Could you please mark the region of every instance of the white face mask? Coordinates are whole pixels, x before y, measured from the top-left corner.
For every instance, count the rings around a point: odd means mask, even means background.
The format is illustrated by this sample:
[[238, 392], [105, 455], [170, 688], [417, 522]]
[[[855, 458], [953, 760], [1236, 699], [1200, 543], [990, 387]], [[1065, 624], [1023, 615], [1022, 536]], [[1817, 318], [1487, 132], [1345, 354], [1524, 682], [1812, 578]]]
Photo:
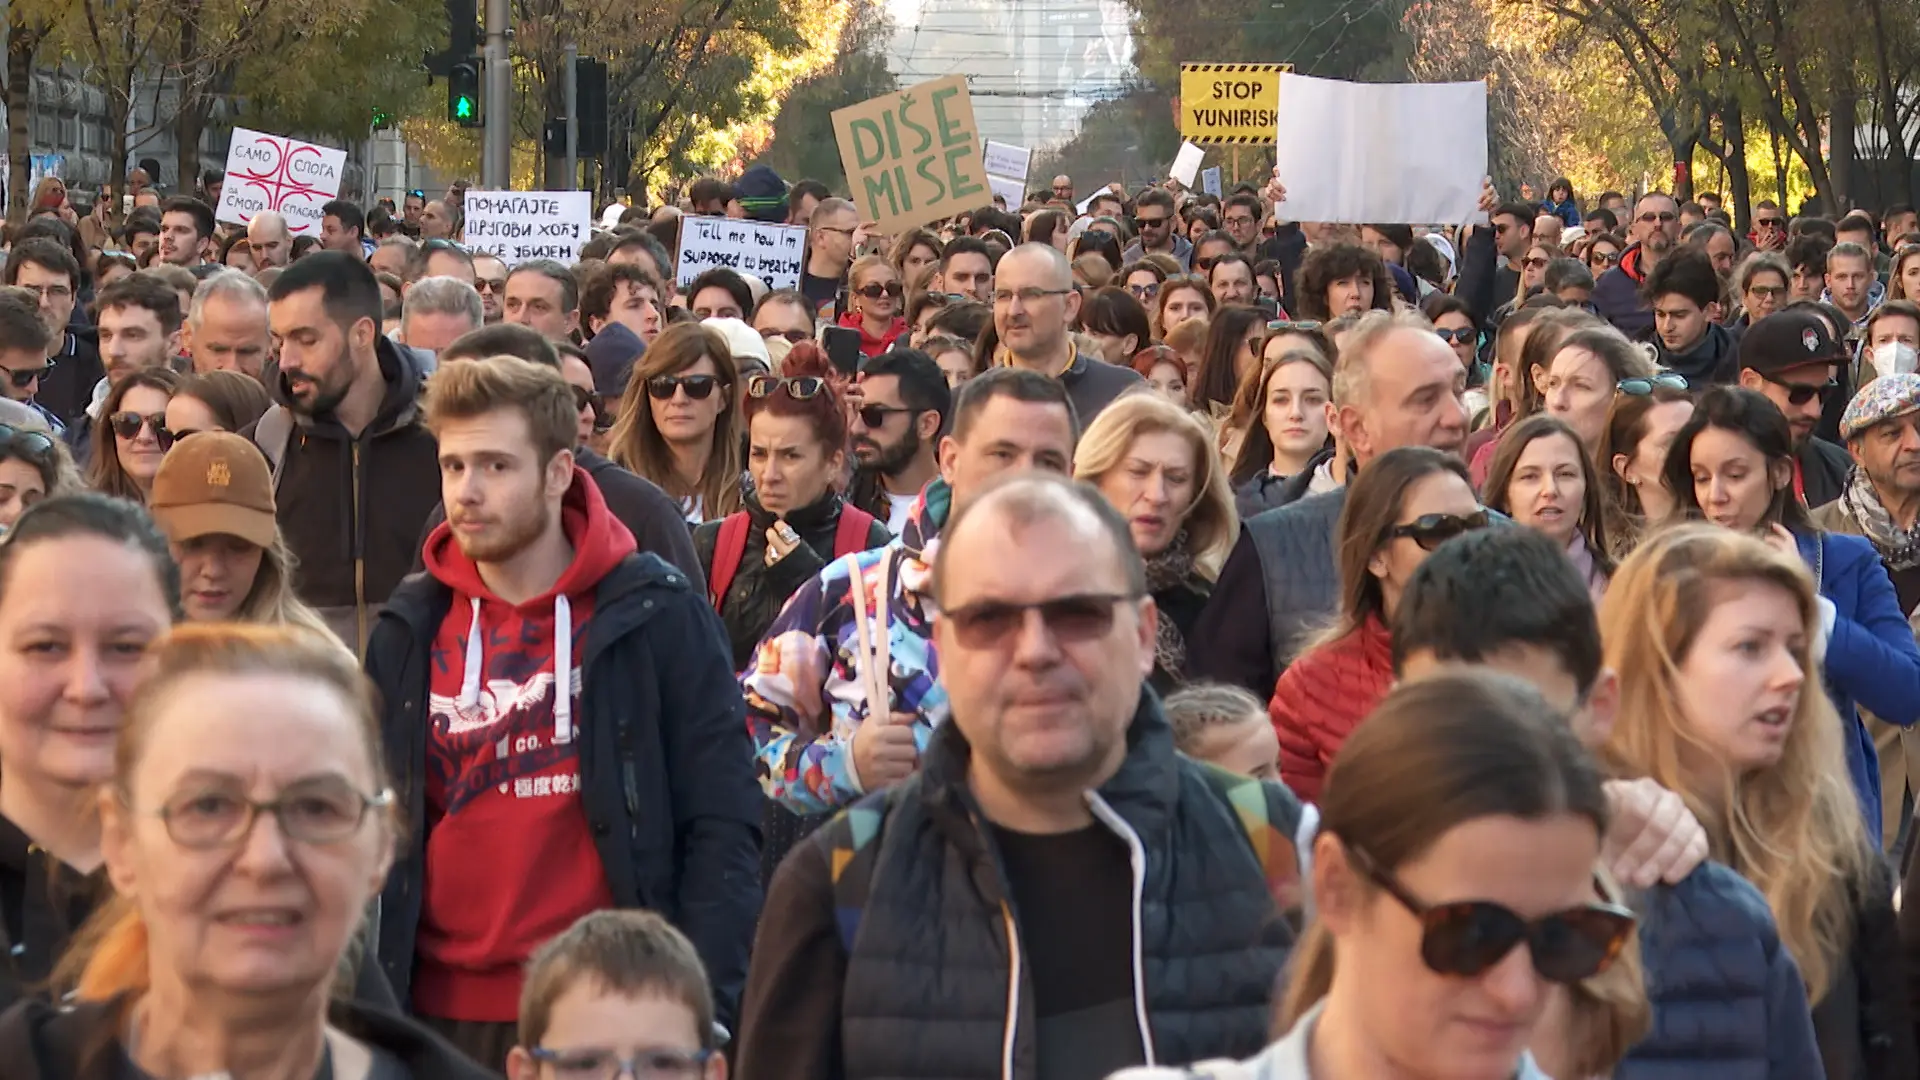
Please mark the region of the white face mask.
[[1913, 347], [1901, 342], [1886, 342], [1874, 348], [1872, 352], [1873, 363], [1877, 373], [1882, 376], [1897, 374], [1913, 374], [1920, 360], [1920, 356]]

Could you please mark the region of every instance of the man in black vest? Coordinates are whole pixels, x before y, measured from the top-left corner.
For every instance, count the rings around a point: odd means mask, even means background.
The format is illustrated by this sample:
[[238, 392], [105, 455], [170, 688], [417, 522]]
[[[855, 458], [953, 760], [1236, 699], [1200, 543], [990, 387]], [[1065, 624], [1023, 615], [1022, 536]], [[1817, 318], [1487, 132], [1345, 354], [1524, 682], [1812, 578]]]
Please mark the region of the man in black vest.
[[[1157, 614], [1125, 522], [1093, 488], [1043, 473], [1014, 473], [962, 507], [942, 538], [931, 579], [942, 610], [934, 632], [952, 713], [927, 739], [920, 772], [890, 790], [870, 794], [797, 846], [773, 878], [750, 969], [737, 1058], [741, 1080], [813, 1080], [866, 1076], [1094, 1080], [1126, 1066], [1249, 1054], [1264, 1045], [1271, 988], [1294, 937], [1274, 902], [1298, 895], [1298, 867], [1290, 845], [1302, 808], [1282, 786], [1224, 774], [1176, 755], [1168, 722], [1144, 681], [1154, 664]], [[1259, 807], [1260, 825], [1244, 824], [1233, 806]]]

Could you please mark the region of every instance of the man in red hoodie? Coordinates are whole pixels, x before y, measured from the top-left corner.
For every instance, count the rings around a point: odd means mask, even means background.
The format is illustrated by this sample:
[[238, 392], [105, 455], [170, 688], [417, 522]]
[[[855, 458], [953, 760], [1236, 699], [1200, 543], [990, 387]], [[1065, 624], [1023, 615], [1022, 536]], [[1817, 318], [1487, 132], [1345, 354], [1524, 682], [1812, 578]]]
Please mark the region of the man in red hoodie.
[[725, 632], [684, 573], [637, 549], [632, 534], [608, 510], [597, 486], [573, 458], [578, 415], [571, 387], [552, 369], [505, 356], [441, 366], [427, 385], [426, 422], [436, 437], [448, 521], [429, 534], [425, 575], [410, 578], [395, 594], [369, 642], [367, 668], [384, 701], [383, 735], [409, 810], [411, 849], [400, 853], [383, 899], [378, 953], [400, 1000], [484, 1065], [500, 1069], [512, 1044], [524, 963], [536, 947], [595, 909], [642, 907], [662, 912], [693, 940], [715, 981], [723, 1023], [732, 1015], [757, 912], [760, 796]]

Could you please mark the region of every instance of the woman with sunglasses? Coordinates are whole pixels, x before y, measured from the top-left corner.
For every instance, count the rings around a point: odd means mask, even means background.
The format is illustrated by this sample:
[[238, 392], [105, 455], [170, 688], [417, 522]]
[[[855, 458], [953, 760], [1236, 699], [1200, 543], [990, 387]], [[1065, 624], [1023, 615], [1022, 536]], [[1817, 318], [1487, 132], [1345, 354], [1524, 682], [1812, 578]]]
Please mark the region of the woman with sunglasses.
[[[1848, 727], [1817, 680], [1824, 605], [1794, 551], [1724, 529], [1689, 524], [1654, 534], [1621, 565], [1600, 612], [1606, 662], [1619, 676], [1619, 708], [1604, 752], [1617, 777], [1647, 777], [1683, 795], [1708, 832], [1711, 856], [1739, 873], [1761, 891], [1805, 983], [1827, 1077], [1916, 1076], [1916, 1057], [1891, 908], [1891, 890], [1846, 779]], [[1827, 679], [1834, 675], [1833, 651], [1850, 633], [1836, 628], [1828, 636]], [[1701, 417], [1721, 413], [1716, 389], [1702, 401]]]
[[865, 255], [855, 261], [848, 274], [851, 309], [840, 317], [839, 325], [860, 330], [862, 354], [869, 357], [878, 355], [888, 350], [895, 340], [908, 333], [908, 323], [902, 315], [904, 290], [900, 273], [881, 255]]
[[1319, 350], [1299, 345], [1299, 338], [1275, 336], [1268, 341], [1260, 375], [1243, 383], [1228, 426], [1244, 425], [1245, 434], [1233, 463], [1229, 479], [1234, 489], [1236, 508], [1243, 519], [1291, 503], [1311, 493], [1339, 488], [1331, 466], [1335, 453], [1328, 433], [1328, 407], [1331, 400], [1332, 366]]
[[[1665, 485], [1664, 464], [1673, 439], [1694, 412], [1693, 398], [1686, 387], [1652, 380], [1629, 380], [1612, 400], [1601, 440], [1593, 454], [1612, 504], [1618, 509], [1621, 528], [1614, 536], [1616, 559], [1633, 550], [1642, 534], [1672, 514], [1674, 495]], [[1645, 381], [1646, 392], [1631, 392]]]
[[[1550, 1012], [1571, 988], [1605, 979], [1615, 966], [1633, 969], [1633, 913], [1599, 898], [1594, 870], [1610, 815], [1600, 773], [1565, 721], [1537, 692], [1510, 679], [1482, 672], [1448, 672], [1419, 679], [1397, 689], [1354, 734], [1327, 778], [1310, 864], [1313, 917], [1295, 951], [1277, 1022], [1287, 1033], [1249, 1063], [1125, 1071], [1111, 1080], [1296, 1080], [1395, 1077], [1405, 1080], [1547, 1080], [1527, 1049], [1544, 1035]], [[1619, 1023], [1624, 1044], [1646, 1029], [1645, 998], [1630, 985]]]
[[[1576, 433], [1589, 453], [1595, 452], [1605, 433], [1607, 416], [1615, 396], [1625, 388], [1647, 392], [1654, 385], [1685, 385], [1684, 376], [1658, 371], [1645, 350], [1611, 327], [1598, 326], [1567, 333], [1553, 350], [1538, 381], [1546, 413], [1560, 419]], [[1545, 346], [1549, 340], [1537, 331], [1536, 340]], [[1529, 354], [1536, 356], [1542, 351], [1529, 348]]]
[[236, 370], [216, 370], [183, 377], [178, 388], [168, 402], [166, 413], [166, 426], [176, 440], [201, 431], [241, 432], [259, 420], [272, 403], [259, 381]]
[[332, 637], [322, 617], [294, 594], [293, 583], [294, 558], [281, 534], [276, 518], [274, 485], [266, 458], [249, 439], [237, 434], [217, 430], [199, 432], [179, 442], [167, 454], [155, 478], [148, 508], [167, 539], [181, 576], [183, 614], [188, 621], [231, 621], [294, 625]]
[[1701, 397], [1692, 416], [1676, 435], [1665, 464], [1666, 484], [1676, 497], [1676, 517], [1705, 520], [1740, 535], [1756, 537], [1786, 555], [1795, 556], [1812, 575], [1819, 596], [1816, 625], [1825, 649], [1821, 671], [1827, 698], [1844, 723], [1845, 759], [1870, 842], [1879, 845], [1882, 810], [1875, 750], [1857, 710], [1863, 707], [1890, 724], [1905, 726], [1920, 720], [1920, 651], [1880, 557], [1865, 538], [1820, 531], [1793, 490], [1792, 448], [1787, 422], [1774, 404], [1756, 391], [1716, 386]]
[[53, 436], [44, 418], [28, 405], [7, 400], [0, 402], [0, 536], [4, 536], [25, 512], [44, 498], [84, 490], [84, 484], [65, 444]]
[[1130, 533], [1146, 567], [1146, 583], [1160, 613], [1150, 683], [1163, 696], [1186, 682], [1186, 640], [1208, 599], [1214, 579], [1238, 535], [1239, 526], [1223, 464], [1213, 447], [1210, 427], [1188, 410], [1151, 393], [1125, 394], [1101, 412], [1083, 434], [1074, 452], [1074, 478], [1093, 484], [1128, 522]]
[[1327, 770], [1342, 745], [1391, 688], [1394, 679], [1389, 625], [1404, 587], [1426, 556], [1448, 538], [1485, 526], [1489, 517], [1474, 495], [1464, 467], [1454, 456], [1425, 447], [1404, 447], [1382, 454], [1352, 479], [1338, 525], [1335, 544], [1342, 592], [1337, 623], [1294, 661], [1279, 678], [1269, 708], [1280, 743], [1282, 779], [1305, 801], [1318, 801]]
[[174, 438], [166, 423], [167, 407], [182, 378], [167, 367], [140, 369], [125, 376], [108, 393], [91, 436], [90, 459], [86, 478], [88, 486], [93, 490], [144, 505], [159, 465]]
[[147, 647], [170, 627], [179, 604], [179, 576], [164, 540], [141, 509], [127, 502], [90, 492], [51, 497], [22, 514], [0, 548], [0, 940], [0, 1007], [49, 989], [47, 981], [59, 956], [98, 902], [111, 892], [101, 873], [100, 819], [93, 809], [95, 793], [113, 774], [112, 739], [134, 690]]
[[1498, 443], [1483, 490], [1486, 508], [1509, 515], [1516, 524], [1537, 530], [1563, 548], [1582, 576], [1596, 604], [1603, 595], [1614, 567], [1611, 519], [1612, 512], [1590, 456], [1573, 429], [1553, 415], [1536, 415], [1511, 427]]
[[1166, 272], [1153, 261], [1137, 261], [1125, 265], [1118, 273], [1118, 284], [1126, 289], [1149, 313], [1156, 339], [1160, 337], [1158, 296], [1161, 288], [1167, 277]]
[[791, 594], [836, 558], [885, 545], [891, 539], [885, 522], [844, 501], [834, 486], [846, 461], [847, 414], [842, 395], [829, 383], [830, 364], [820, 347], [803, 341], [787, 356], [784, 376], [757, 374], [746, 379], [747, 469], [753, 484], [740, 511], [694, 529], [694, 543], [709, 585], [710, 597], [728, 631], [736, 669], [743, 668]]
[[1618, 265], [1621, 256], [1627, 246], [1623, 237], [1613, 233], [1599, 233], [1589, 239], [1584, 258], [1589, 269], [1597, 279], [1602, 274]]
[[59, 1005], [26, 1002], [0, 1020], [0, 1044], [22, 1048], [9, 1067], [31, 1076], [99, 1080], [115, 1077], [315, 1077], [321, 1080], [482, 1080], [490, 1074], [414, 1021], [342, 1000], [334, 991], [356, 966], [356, 938], [389, 868], [399, 827], [368, 682], [339, 645], [292, 629], [217, 625], [179, 630], [155, 647], [148, 674], [115, 738], [100, 743], [104, 785], [88, 794], [89, 818], [102, 833], [101, 854], [117, 895], [95, 915], [55, 978], [73, 997]]
[[1160, 285], [1153, 309], [1155, 316], [1154, 325], [1158, 336], [1163, 340], [1180, 323], [1195, 319], [1212, 319], [1218, 304], [1204, 277], [1188, 274], [1167, 277]]
[[726, 340], [716, 331], [696, 323], [681, 323], [665, 328], [634, 364], [608, 439], [608, 457], [626, 469], [654, 483], [679, 500], [684, 516], [693, 525], [725, 517], [741, 507], [740, 425], [736, 404], [740, 392], [737, 370]]

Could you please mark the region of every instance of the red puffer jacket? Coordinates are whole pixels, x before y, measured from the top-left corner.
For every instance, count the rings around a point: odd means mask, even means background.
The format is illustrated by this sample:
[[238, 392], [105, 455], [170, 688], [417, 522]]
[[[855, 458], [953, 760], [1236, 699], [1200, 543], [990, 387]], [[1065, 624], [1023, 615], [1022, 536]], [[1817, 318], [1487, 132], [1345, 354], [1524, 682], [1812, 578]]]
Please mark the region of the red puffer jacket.
[[1268, 710], [1279, 741], [1281, 777], [1301, 800], [1317, 801], [1332, 760], [1348, 736], [1388, 692], [1393, 683], [1390, 633], [1377, 618], [1369, 618], [1355, 631], [1301, 655], [1279, 679]]

